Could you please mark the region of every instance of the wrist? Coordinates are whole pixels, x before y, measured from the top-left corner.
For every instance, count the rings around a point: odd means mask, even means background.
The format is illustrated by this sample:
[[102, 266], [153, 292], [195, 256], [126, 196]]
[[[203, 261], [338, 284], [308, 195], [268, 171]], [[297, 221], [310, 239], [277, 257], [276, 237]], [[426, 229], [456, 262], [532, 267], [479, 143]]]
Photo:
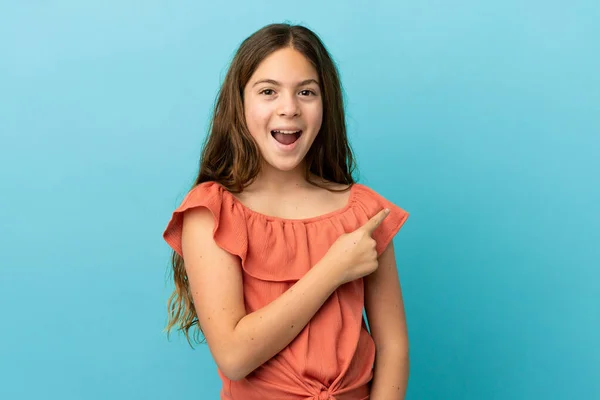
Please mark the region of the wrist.
[[337, 288], [345, 283], [345, 275], [344, 271], [341, 267], [341, 262], [333, 260], [329, 257], [325, 256], [315, 266], [319, 273], [323, 275], [322, 279], [327, 282], [330, 282], [332, 286], [332, 291], [335, 291]]

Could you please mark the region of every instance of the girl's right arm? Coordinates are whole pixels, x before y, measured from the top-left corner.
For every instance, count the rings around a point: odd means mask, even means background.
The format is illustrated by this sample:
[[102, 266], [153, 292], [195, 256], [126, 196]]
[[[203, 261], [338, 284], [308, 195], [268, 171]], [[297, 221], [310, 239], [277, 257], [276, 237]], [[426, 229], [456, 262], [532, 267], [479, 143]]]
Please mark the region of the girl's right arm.
[[289, 289], [279, 297], [264, 307], [250, 314], [246, 313], [243, 296], [242, 277], [239, 258], [220, 248], [213, 239], [214, 220], [210, 211], [201, 207], [185, 211], [182, 235], [182, 248], [189, 285], [198, 319], [211, 352], [222, 373], [232, 380], [242, 379], [286, 347], [301, 331], [339, 285], [372, 273], [377, 267], [377, 254], [375, 250], [375, 241], [370, 237], [373, 231], [388, 214], [382, 211], [355, 232], [342, 235], [323, 258]]

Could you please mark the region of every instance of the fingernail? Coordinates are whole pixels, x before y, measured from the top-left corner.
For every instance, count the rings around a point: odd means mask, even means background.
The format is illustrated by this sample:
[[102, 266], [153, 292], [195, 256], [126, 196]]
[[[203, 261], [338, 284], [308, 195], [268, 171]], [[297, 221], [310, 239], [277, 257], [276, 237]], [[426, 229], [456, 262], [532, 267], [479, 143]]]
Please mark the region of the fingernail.
[[385, 211], [386, 214], [389, 214], [390, 210], [389, 208], [386, 208]]

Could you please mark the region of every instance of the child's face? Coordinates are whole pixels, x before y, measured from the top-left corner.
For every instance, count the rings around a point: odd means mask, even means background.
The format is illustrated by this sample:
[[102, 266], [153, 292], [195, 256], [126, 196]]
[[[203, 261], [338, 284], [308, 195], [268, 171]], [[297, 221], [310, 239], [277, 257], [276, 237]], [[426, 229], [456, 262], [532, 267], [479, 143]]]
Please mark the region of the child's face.
[[244, 89], [244, 109], [246, 122], [249, 130], [256, 142], [266, 163], [279, 170], [289, 171], [299, 166], [310, 148], [321, 127], [323, 111], [323, 106], [317, 71], [301, 53], [291, 48], [283, 48], [271, 54], [261, 62]]

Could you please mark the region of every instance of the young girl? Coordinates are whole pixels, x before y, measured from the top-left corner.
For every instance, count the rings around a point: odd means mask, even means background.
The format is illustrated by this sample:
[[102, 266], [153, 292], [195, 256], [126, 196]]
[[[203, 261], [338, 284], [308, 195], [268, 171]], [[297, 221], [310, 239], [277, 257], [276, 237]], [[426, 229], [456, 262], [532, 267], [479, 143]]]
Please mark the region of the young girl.
[[[199, 173], [194, 186], [174, 212], [163, 237], [172, 248], [175, 290], [169, 301], [168, 331], [175, 325], [188, 336], [191, 328], [202, 330], [223, 382], [220, 398], [239, 400], [290, 399], [382, 400], [403, 399], [408, 379], [408, 342], [403, 305], [392, 240], [409, 214], [364, 185], [354, 183], [352, 175], [354, 162], [347, 138], [341, 87], [336, 66], [319, 38], [306, 27], [274, 23], [261, 29], [242, 42], [230, 66], [216, 103], [211, 128], [202, 153]], [[363, 306], [367, 312], [370, 334], [363, 318]]]

